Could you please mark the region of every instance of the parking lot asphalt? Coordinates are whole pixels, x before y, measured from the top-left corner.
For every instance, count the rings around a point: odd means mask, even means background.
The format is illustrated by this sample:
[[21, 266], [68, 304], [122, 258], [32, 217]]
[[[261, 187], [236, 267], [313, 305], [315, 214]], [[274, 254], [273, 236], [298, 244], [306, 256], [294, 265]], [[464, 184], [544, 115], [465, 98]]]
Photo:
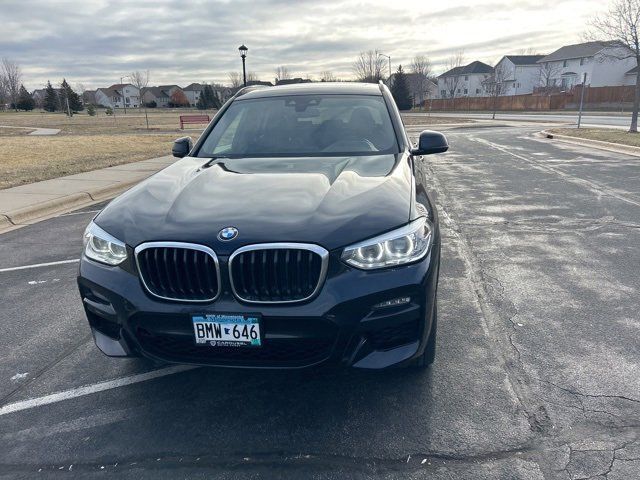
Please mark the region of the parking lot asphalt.
[[640, 325], [639, 317], [640, 163], [637, 158], [532, 137], [533, 127], [447, 129], [451, 150], [447, 154], [423, 158], [438, 203], [443, 236], [437, 360], [430, 370], [278, 372], [165, 367], [160, 370], [142, 359], [121, 360], [104, 357], [92, 343], [75, 284], [82, 231], [100, 205], [58, 217], [0, 235], [0, 479], [29, 478], [397, 478], [621, 479], [640, 478]]

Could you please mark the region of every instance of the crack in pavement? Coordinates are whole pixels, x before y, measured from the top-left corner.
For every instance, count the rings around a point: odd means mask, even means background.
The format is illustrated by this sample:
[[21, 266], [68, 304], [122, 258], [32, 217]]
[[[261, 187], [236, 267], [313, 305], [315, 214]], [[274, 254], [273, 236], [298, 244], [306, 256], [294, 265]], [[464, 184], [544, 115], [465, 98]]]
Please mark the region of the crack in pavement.
[[50, 363], [36, 372], [29, 380], [19, 385], [1, 398], [0, 399], [0, 407], [4, 406], [9, 403], [8, 401], [14, 397], [18, 393], [34, 383], [38, 379], [76, 351], [92, 338], [92, 334], [88, 334], [81, 338], [80, 342], [69, 347]]
[[[514, 324], [511, 320], [519, 313], [515, 305], [504, 298], [504, 286], [499, 280], [497, 281], [500, 291], [500, 307], [505, 310], [509, 310], [508, 319], [511, 326], [508, 330], [502, 320], [503, 314], [497, 312], [492, 302], [490, 293], [487, 289], [487, 285], [497, 283], [489, 281], [496, 278], [489, 275], [481, 261], [474, 253], [463, 231], [447, 212], [450, 201], [448, 193], [439, 181], [431, 164], [425, 164], [426, 169], [430, 171], [430, 177], [436, 190], [444, 202], [439, 202], [439, 210], [446, 224], [453, 233], [457, 240], [460, 256], [466, 265], [466, 269], [469, 273], [469, 279], [474, 289], [475, 295], [483, 317], [482, 326], [486, 336], [492, 341], [492, 345], [498, 347], [497, 357], [507, 377], [510, 387], [521, 410], [526, 417], [532, 431], [542, 433], [547, 432], [553, 427], [549, 416], [544, 405], [535, 402], [528, 386], [529, 379], [521, 360], [521, 353], [514, 343], [512, 336], [515, 331]], [[509, 349], [502, 347], [504, 343], [509, 343]]]
[[[640, 400], [618, 395], [586, 394], [529, 376], [525, 369], [520, 350], [514, 340], [519, 309], [506, 296], [504, 283], [485, 266], [481, 252], [475, 252], [465, 229], [468, 225], [482, 228], [490, 226], [492, 222], [464, 222], [460, 224], [448, 213], [463, 211], [458, 203], [457, 197], [448, 192], [438, 178], [435, 165], [424, 163], [437, 194], [438, 204], [444, 223], [448, 226], [453, 238], [460, 243], [459, 249], [487, 326], [485, 333], [493, 341], [492, 345], [498, 347], [498, 355], [509, 378], [521, 407], [528, 418], [532, 431], [543, 434], [535, 440], [544, 445], [547, 441], [559, 442], [562, 437], [581, 435], [580, 440], [595, 435], [607, 435], [611, 438], [618, 439], [623, 431], [636, 436], [628, 443], [633, 443], [640, 428], [640, 424], [632, 421], [624, 425], [613, 424], [588, 417], [587, 413], [600, 413], [610, 415], [614, 418], [625, 419], [624, 413], [617, 417], [614, 413], [590, 408], [585, 404], [584, 399], [591, 398], [613, 399], [631, 403], [635, 406]], [[581, 423], [564, 426], [552, 423], [544, 404], [560, 405], [564, 407], [577, 409], [586, 423], [586, 432], [577, 433], [575, 429], [584, 427]], [[556, 222], [556, 227], [594, 229], [608, 226], [618, 226], [626, 228], [640, 228], [640, 225], [618, 221], [611, 216], [601, 218], [571, 221], [563, 218]], [[558, 404], [548, 398], [541, 398], [530, 389], [533, 382], [544, 383], [561, 389], [574, 397], [578, 405], [568, 405]], [[548, 459], [541, 457], [537, 463], [552, 477], [560, 471], [547, 465]], [[519, 222], [496, 222], [493, 224], [520, 225], [527, 227], [534, 223], [525, 221]], [[614, 468], [612, 463], [609, 469], [605, 468], [598, 474], [607, 474]], [[615, 462], [615, 455], [612, 451], [612, 461]]]

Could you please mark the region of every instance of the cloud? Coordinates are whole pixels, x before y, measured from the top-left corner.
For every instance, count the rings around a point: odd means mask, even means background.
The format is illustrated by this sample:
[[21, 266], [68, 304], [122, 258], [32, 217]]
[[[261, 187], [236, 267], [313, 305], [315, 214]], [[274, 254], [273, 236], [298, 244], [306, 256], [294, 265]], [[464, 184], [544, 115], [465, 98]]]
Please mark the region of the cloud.
[[568, 43], [578, 42], [585, 29], [586, 19], [598, 11], [600, 0], [454, 0], [440, 6], [423, 0], [390, 2], [386, 0], [238, 0], [194, 1], [164, 0], [144, 1], [68, 0], [64, 2], [4, 0], [3, 28], [0, 32], [0, 53], [21, 64], [27, 88], [40, 88], [48, 79], [57, 84], [65, 76], [72, 84], [79, 83], [94, 87], [109, 85], [134, 70], [150, 70], [152, 83], [159, 84], [209, 81], [226, 82], [228, 71], [240, 71], [241, 65], [237, 47], [243, 43], [250, 47], [246, 65], [263, 79], [273, 79], [275, 66], [286, 65], [292, 74], [318, 77], [321, 71], [330, 70], [338, 77], [350, 79], [352, 62], [360, 51], [378, 49], [391, 56], [393, 65], [409, 63], [416, 53], [429, 56], [437, 71], [441, 71], [452, 52], [464, 48], [466, 60], [495, 61], [504, 54], [532, 48], [546, 53]]

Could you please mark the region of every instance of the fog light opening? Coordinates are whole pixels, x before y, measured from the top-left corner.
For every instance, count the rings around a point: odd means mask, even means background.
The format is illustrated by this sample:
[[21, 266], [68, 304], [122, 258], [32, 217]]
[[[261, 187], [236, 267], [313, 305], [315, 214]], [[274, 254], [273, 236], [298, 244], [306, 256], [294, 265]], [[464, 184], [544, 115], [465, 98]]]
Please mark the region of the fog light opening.
[[411, 297], [400, 297], [393, 299], [382, 302], [374, 305], [373, 308], [376, 309], [394, 307], [407, 304], [411, 302]]

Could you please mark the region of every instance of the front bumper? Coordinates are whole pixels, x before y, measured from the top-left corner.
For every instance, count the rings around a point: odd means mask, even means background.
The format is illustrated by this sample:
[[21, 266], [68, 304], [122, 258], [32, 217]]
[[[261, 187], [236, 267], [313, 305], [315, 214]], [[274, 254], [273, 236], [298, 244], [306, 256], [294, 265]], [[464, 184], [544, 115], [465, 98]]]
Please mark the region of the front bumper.
[[[207, 304], [176, 303], [155, 298], [146, 292], [137, 274], [118, 267], [110, 267], [82, 258], [80, 265], [78, 283], [83, 303], [97, 346], [108, 356], [143, 356], [159, 362], [254, 368], [302, 368], [320, 364], [350, 366], [361, 368], [383, 368], [407, 362], [423, 353], [431, 327], [433, 307], [437, 285], [440, 250], [437, 241], [425, 259], [413, 265], [367, 272], [345, 266], [337, 256], [331, 255], [327, 277], [318, 295], [310, 301], [298, 304], [243, 304], [232, 295], [226, 270], [227, 258], [221, 258], [222, 292], [217, 301]], [[259, 348], [228, 348], [196, 346], [190, 316], [204, 313], [258, 313], [262, 316], [263, 346]], [[372, 308], [377, 304], [400, 297], [411, 297], [410, 303], [394, 307]]]

